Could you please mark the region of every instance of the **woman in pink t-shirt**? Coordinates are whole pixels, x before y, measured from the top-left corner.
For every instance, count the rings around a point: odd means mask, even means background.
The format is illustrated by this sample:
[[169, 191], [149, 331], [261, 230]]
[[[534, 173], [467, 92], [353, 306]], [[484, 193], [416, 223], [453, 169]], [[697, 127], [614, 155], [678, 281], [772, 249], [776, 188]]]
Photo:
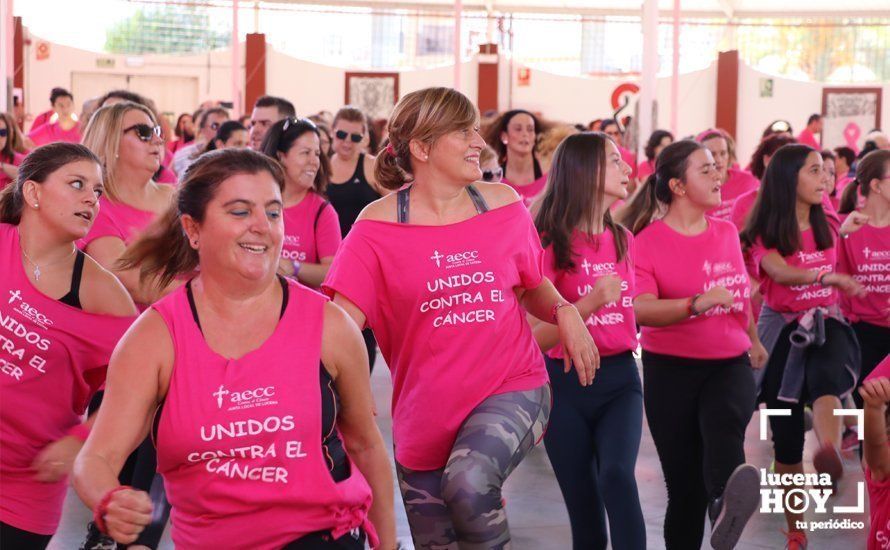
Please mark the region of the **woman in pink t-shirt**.
[[5, 113], [0, 112], [0, 191], [8, 184], [15, 180], [18, 167], [26, 156], [15, 151], [15, 134], [17, 130], [13, 117]]
[[18, 180], [0, 193], [0, 297], [0, 432], [0, 546], [26, 550], [45, 548], [58, 526], [67, 487], [67, 477], [90, 426], [81, 420], [91, 397], [105, 379], [105, 369], [115, 344], [132, 322], [137, 310], [121, 284], [95, 261], [76, 249], [74, 242], [86, 234], [98, 210], [98, 200], [103, 188], [99, 160], [87, 149], [79, 144], [55, 143], [35, 149], [22, 164]]
[[[601, 367], [592, 386], [580, 386], [571, 374], [564, 371], [564, 357], [555, 325], [530, 318], [537, 343], [546, 354], [545, 361], [555, 397], [544, 443], [569, 512], [574, 549], [604, 548], [609, 540], [616, 549], [646, 549], [646, 531], [635, 479], [635, 468], [642, 429], [642, 388], [633, 352], [637, 347], [637, 330], [633, 311], [634, 259], [633, 237], [626, 229], [611, 220], [610, 205], [626, 197], [631, 170], [613, 141], [603, 133], [582, 133], [566, 137], [556, 149], [536, 223], [545, 247], [544, 272], [560, 293], [578, 308], [601, 355]], [[607, 529], [603, 510], [608, 512], [609, 524]]]
[[79, 143], [81, 139], [81, 128], [74, 111], [73, 97], [66, 89], [56, 87], [52, 89], [50, 100], [54, 114], [43, 124], [32, 126], [28, 136], [36, 146], [60, 141], [74, 143]]
[[[722, 201], [720, 174], [709, 149], [693, 140], [681, 140], [666, 147], [657, 160], [655, 172], [644, 185], [647, 208], [635, 210], [625, 222], [636, 229], [634, 311], [640, 325], [644, 382], [644, 402], [649, 425], [661, 462], [669, 497], [663, 535], [669, 548], [700, 548], [703, 535], [703, 515], [711, 520], [710, 544], [715, 548], [733, 548], [760, 500], [758, 470], [745, 462], [744, 435], [755, 404], [755, 388], [751, 368], [760, 369], [767, 356], [757, 337], [750, 309], [750, 287], [737, 234], [731, 223], [705, 215]], [[649, 222], [658, 209], [665, 212], [662, 218]]]
[[520, 196], [527, 207], [542, 193], [546, 185], [547, 179], [535, 154], [535, 148], [538, 136], [543, 130], [542, 125], [535, 115], [523, 109], [514, 109], [499, 116], [492, 124], [486, 136], [487, 143], [496, 151], [502, 170], [502, 182], [513, 188]]
[[285, 179], [278, 163], [254, 151], [231, 149], [204, 154], [188, 170], [179, 191], [179, 200], [164, 214], [157, 233], [143, 236], [128, 252], [126, 262], [162, 283], [193, 272], [199, 274], [144, 313], [122, 340], [111, 361], [107, 392], [93, 431], [76, 463], [74, 485], [80, 496], [94, 512], [99, 527], [121, 543], [132, 543], [152, 518], [148, 494], [119, 484], [116, 476], [126, 456], [151, 430], [158, 454], [158, 463], [172, 506], [173, 542], [179, 548], [364, 548], [366, 534], [372, 547], [392, 550], [396, 546], [390, 466], [382, 438], [374, 422], [365, 350], [358, 330], [346, 314], [320, 294], [276, 274], [284, 237], [282, 190]]
[[[890, 351], [890, 151], [877, 150], [866, 155], [857, 165], [856, 177], [850, 185], [854, 190], [850, 193], [862, 195], [865, 202], [860, 212], [849, 214], [862, 220], [860, 224], [853, 226], [846, 238], [839, 241], [838, 271], [849, 274], [865, 287], [866, 294], [862, 297], [841, 296], [841, 307], [855, 330], [861, 350], [862, 363], [859, 380], [863, 380]], [[858, 406], [863, 406], [860, 398], [854, 393]]]
[[542, 248], [529, 214], [514, 191], [505, 185], [480, 183], [479, 155], [485, 144], [477, 132], [478, 115], [470, 99], [450, 88], [427, 88], [402, 97], [388, 123], [390, 144], [377, 158], [375, 169], [378, 182], [387, 189], [400, 190], [368, 205], [342, 244], [323, 288], [362, 326], [369, 325], [374, 331], [393, 378], [393, 433], [397, 471], [415, 546], [423, 548], [472, 543], [479, 548], [506, 547], [511, 541], [500, 490], [505, 480], [543, 434], [552, 404], [544, 362], [525, 317], [525, 309], [538, 318], [558, 321], [561, 340], [566, 347], [566, 369], [573, 360], [581, 383], [589, 385], [599, 360], [595, 346], [576, 309], [564, 301], [542, 274]]
[[666, 130], [658, 130], [654, 131], [648, 138], [644, 151], [646, 160], [638, 165], [637, 175], [642, 182], [649, 177], [655, 170], [655, 165], [657, 157], [664, 148], [674, 142], [674, 138], [673, 134]]
[[279, 272], [314, 288], [319, 287], [325, 278], [341, 241], [340, 226], [336, 211], [324, 195], [328, 182], [328, 159], [321, 154], [319, 130], [313, 122], [307, 119], [286, 118], [275, 123], [267, 132], [263, 142], [263, 153], [281, 163], [285, 171], [284, 212], [285, 240], [279, 267]]
[[733, 204], [739, 196], [759, 188], [759, 180], [748, 172], [732, 168], [730, 164], [732, 160], [728, 139], [721, 130], [709, 130], [696, 137], [698, 141], [707, 147], [712, 154], [721, 180], [721, 203], [707, 214], [711, 216], [723, 220], [730, 220]]
[[863, 455], [866, 467], [865, 474], [869, 497], [870, 525], [867, 546], [867, 550], [878, 550], [886, 548], [890, 539], [890, 445], [888, 445], [888, 403], [890, 403], [890, 380], [887, 372], [890, 368], [890, 354], [883, 360], [864, 382], [859, 390], [860, 398], [864, 403], [864, 430]]
[[[838, 451], [841, 440], [841, 421], [833, 412], [842, 408], [841, 401], [855, 388], [860, 360], [855, 335], [839, 310], [836, 288], [850, 295], [860, 295], [863, 287], [848, 275], [834, 272], [837, 259], [836, 237], [837, 231], [823, 208], [827, 188], [821, 155], [806, 145], [792, 144], [780, 148], [772, 157], [765, 173], [761, 189], [742, 235], [743, 242], [750, 248], [753, 263], [760, 276], [764, 304], [758, 322], [758, 333], [770, 353], [768, 365], [759, 375], [760, 398], [770, 409], [791, 409], [791, 416], [770, 416], [777, 474], [803, 474], [804, 404], [812, 403], [815, 431], [821, 446], [813, 458], [814, 468], [836, 480], [842, 476], [843, 468]], [[786, 510], [789, 544], [805, 544], [806, 535], [798, 526], [803, 516]], [[841, 227], [842, 235], [849, 230]]]

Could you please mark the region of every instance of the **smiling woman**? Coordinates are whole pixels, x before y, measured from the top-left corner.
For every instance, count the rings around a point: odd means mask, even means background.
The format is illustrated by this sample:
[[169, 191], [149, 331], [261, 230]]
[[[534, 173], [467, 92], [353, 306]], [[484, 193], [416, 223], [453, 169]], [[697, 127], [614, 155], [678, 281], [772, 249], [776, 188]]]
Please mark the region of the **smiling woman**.
[[22, 161], [18, 179], [0, 192], [0, 296], [0, 338], [5, 343], [0, 351], [0, 448], [0, 484], [3, 488], [3, 505], [0, 509], [0, 539], [4, 548], [44, 548], [58, 526], [67, 485], [66, 478], [90, 427], [80, 420], [92, 395], [105, 380], [105, 366], [117, 341], [132, 322], [136, 309], [122, 285], [88, 256], [76, 249], [74, 242], [87, 234], [96, 214], [103, 185], [99, 160], [84, 146], [58, 142], [38, 148]]
[[[251, 150], [230, 149], [203, 154], [185, 173], [176, 203], [126, 252], [125, 266], [162, 283], [198, 272], [188, 283], [152, 306], [121, 341], [111, 363], [109, 383], [94, 431], [78, 460], [74, 484], [80, 496], [96, 513], [100, 528], [120, 543], [132, 543], [152, 518], [148, 493], [119, 485], [116, 475], [123, 465], [123, 457], [143, 439], [152, 423], [160, 471], [173, 507], [173, 543], [178, 547], [229, 546], [233, 539], [250, 548], [364, 548], [366, 537], [372, 547], [393, 550], [395, 543], [391, 474], [382, 438], [374, 422], [366, 356], [360, 333], [344, 312], [319, 294], [276, 274], [284, 238], [282, 189], [286, 178], [278, 162]], [[274, 449], [220, 460], [218, 452], [232, 448], [235, 440], [240, 447]], [[242, 400], [262, 403], [261, 407], [246, 407]], [[327, 537], [328, 543], [314, 546], [311, 541]]]

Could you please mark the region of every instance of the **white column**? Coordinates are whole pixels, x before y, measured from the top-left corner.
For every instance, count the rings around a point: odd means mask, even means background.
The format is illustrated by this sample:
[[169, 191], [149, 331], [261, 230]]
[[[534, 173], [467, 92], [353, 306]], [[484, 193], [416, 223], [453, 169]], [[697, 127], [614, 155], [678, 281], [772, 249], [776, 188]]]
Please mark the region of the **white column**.
[[241, 72], [240, 59], [241, 61], [238, 27], [238, 20], [239, 0], [232, 0], [232, 26], [231, 49], [231, 78], [233, 110], [232, 116], [235, 120], [243, 114], [243, 91], [240, 84], [241, 80]]
[[14, 34], [13, 11], [13, 0], [0, 0], [0, 53], [0, 78], [2, 78], [2, 85], [0, 85], [0, 111], [7, 112], [12, 112], [11, 96], [14, 76]]
[[642, 149], [651, 134], [655, 129], [656, 122], [653, 115], [657, 94], [658, 52], [658, 0], [644, 0], [642, 18], [642, 32], [643, 52], [641, 74], [639, 108], [639, 128], [637, 157], [643, 159]]
[[461, 30], [462, 0], [455, 0], [454, 5], [454, 81], [453, 86], [455, 90], [461, 91], [461, 65], [462, 55]]
[[672, 72], [670, 94], [670, 125], [671, 131], [675, 136], [678, 135], [679, 99], [679, 73], [680, 51], [680, 22], [681, 0], [674, 0], [673, 7], [673, 45]]

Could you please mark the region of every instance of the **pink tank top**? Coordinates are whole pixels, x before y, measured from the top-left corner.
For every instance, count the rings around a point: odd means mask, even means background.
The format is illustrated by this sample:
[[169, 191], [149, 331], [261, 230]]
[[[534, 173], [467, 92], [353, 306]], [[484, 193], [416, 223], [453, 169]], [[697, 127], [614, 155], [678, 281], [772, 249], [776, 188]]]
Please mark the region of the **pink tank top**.
[[139, 236], [154, 220], [158, 216], [154, 212], [137, 209], [124, 203], [114, 202], [103, 197], [99, 203], [99, 210], [96, 218], [87, 236], [78, 243], [81, 248], [85, 249], [87, 245], [93, 241], [102, 237], [115, 237], [121, 239], [125, 244], [129, 244]]
[[115, 317], [88, 313], [45, 296], [31, 284], [23, 268], [17, 227], [7, 224], [0, 224], [0, 331], [0, 471], [0, 521], [24, 530], [41, 534], [53, 534], [57, 528], [67, 487], [67, 478], [54, 483], [37, 482], [30, 466], [38, 454], [49, 444], [65, 436], [68, 430], [79, 423], [92, 395], [105, 380], [106, 367], [114, 346], [133, 321], [134, 317]]
[[164, 319], [173, 340], [175, 355], [173, 372], [157, 431], [158, 472], [163, 475], [168, 499], [172, 505], [173, 541], [179, 548], [280, 548], [310, 532], [330, 530], [335, 538], [363, 527], [374, 545], [378, 539], [367, 517], [372, 498], [369, 485], [352, 462], [350, 478], [335, 484], [322, 449], [322, 414], [318, 372], [320, 362], [324, 297], [291, 281], [287, 306], [273, 334], [259, 348], [238, 359], [227, 359], [210, 350], [192, 314], [184, 286], [152, 306]]

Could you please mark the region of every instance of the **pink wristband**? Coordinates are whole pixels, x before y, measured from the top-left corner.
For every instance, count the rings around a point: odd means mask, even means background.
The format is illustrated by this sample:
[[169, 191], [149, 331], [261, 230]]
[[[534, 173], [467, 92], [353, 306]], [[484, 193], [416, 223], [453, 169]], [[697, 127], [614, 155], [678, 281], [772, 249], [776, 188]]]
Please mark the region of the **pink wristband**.
[[108, 491], [97, 506], [94, 512], [94, 523], [99, 531], [104, 534], [108, 534], [104, 516], [106, 515], [108, 505], [111, 499], [116, 492], [127, 489], [132, 489], [132, 487], [125, 485], [120, 485]]
[[89, 435], [90, 431], [90, 427], [85, 423], [81, 423], [74, 426], [67, 431], [67, 435], [75, 437], [82, 441], [86, 441]]

